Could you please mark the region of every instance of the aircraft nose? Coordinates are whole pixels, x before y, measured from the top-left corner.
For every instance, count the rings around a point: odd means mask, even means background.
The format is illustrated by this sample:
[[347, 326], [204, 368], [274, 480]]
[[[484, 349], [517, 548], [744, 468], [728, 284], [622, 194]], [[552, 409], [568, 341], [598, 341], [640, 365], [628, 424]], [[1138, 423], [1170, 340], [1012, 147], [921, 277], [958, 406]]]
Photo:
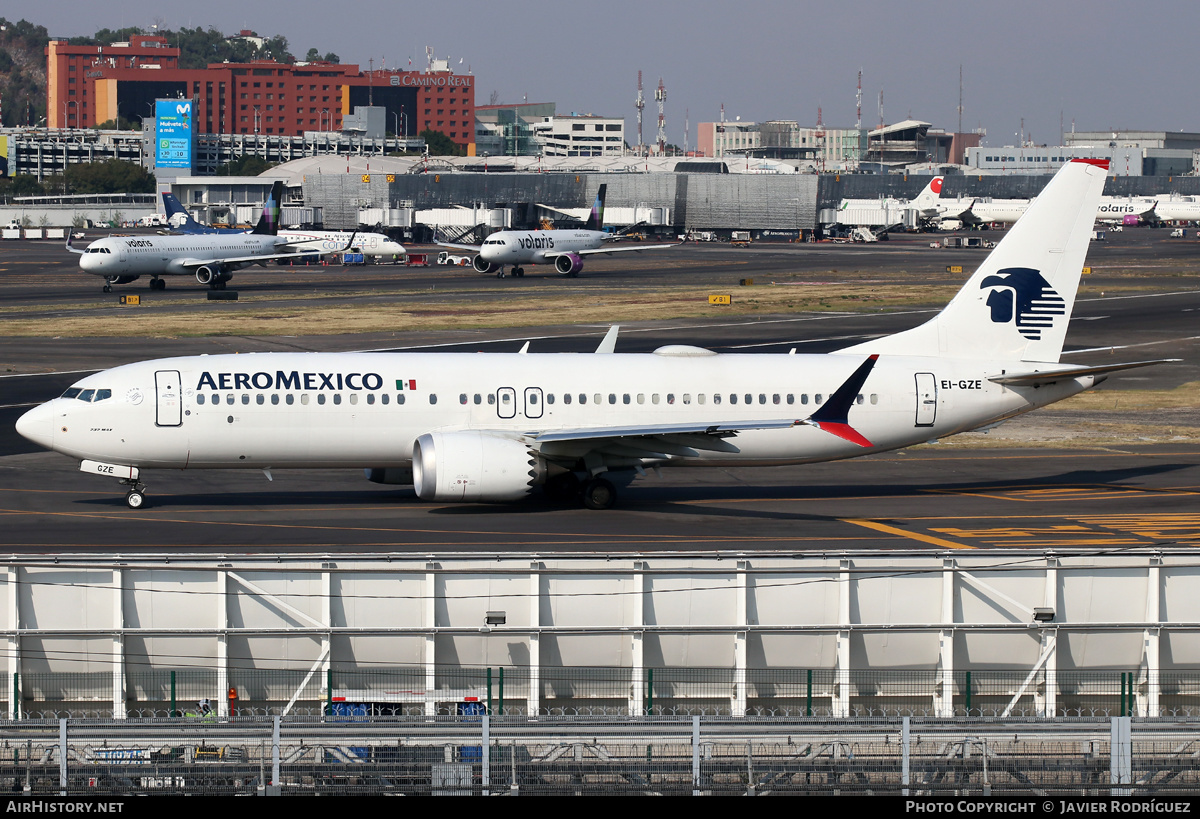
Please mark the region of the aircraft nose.
[[43, 404], [28, 411], [19, 417], [15, 426], [17, 432], [23, 437], [47, 449], [53, 449], [53, 443], [56, 420], [54, 411], [50, 408], [49, 404]]
[[100, 260], [97, 254], [84, 254], [79, 257], [79, 265], [82, 270], [89, 273], [95, 271], [99, 266]]

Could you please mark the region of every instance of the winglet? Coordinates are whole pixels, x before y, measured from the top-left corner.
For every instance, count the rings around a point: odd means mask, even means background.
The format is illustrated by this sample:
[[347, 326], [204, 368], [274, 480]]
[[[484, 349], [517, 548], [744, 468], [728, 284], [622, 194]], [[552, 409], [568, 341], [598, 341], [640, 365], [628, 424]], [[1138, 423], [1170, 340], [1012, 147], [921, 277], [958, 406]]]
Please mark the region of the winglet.
[[67, 251], [77, 254], [82, 254], [87, 251], [75, 248], [72, 244], [73, 236], [73, 229], [68, 229], [65, 247]]
[[615, 347], [620, 325], [612, 325], [599, 345], [594, 352], [597, 354], [611, 354], [615, 352]]
[[859, 392], [873, 368], [879, 356], [874, 353], [865, 360], [836, 391], [832, 394], [824, 404], [803, 423], [815, 426], [822, 430], [863, 447], [869, 447], [873, 444], [848, 424], [848, 411], [855, 401]]

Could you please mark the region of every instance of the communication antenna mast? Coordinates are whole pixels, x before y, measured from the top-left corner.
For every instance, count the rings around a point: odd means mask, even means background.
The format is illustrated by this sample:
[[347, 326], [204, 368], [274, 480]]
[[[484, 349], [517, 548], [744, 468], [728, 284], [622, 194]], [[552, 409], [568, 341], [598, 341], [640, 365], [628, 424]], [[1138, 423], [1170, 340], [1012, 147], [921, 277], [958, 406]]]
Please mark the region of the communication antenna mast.
[[816, 130], [814, 136], [818, 153], [817, 159], [819, 172], [824, 172], [825, 168], [826, 139], [827, 135], [824, 127], [823, 120], [822, 107], [818, 105], [818, 113], [816, 125]]
[[689, 141], [690, 123], [690, 108], [685, 108], [685, 129], [683, 145], [684, 154], [686, 157], [689, 153], [690, 147]]
[[641, 156], [644, 152], [643, 131], [642, 127], [643, 123], [643, 110], [645, 106], [645, 102], [643, 92], [642, 71], [638, 70], [638, 75], [637, 98], [636, 96], [635, 106], [637, 110], [638, 153]]
[[962, 66], [960, 63], [959, 80], [959, 93], [958, 116], [958, 133], [962, 133], [963, 96], [963, 77]]
[[861, 116], [862, 106], [862, 69], [860, 68], [858, 72], [858, 82], [856, 96], [856, 107], [857, 111], [856, 130], [861, 130], [862, 114]]
[[660, 155], [665, 155], [666, 145], [665, 120], [665, 100], [667, 95], [663, 80], [660, 76], [660, 81], [655, 93], [655, 97], [658, 103], [658, 129], [657, 140]]

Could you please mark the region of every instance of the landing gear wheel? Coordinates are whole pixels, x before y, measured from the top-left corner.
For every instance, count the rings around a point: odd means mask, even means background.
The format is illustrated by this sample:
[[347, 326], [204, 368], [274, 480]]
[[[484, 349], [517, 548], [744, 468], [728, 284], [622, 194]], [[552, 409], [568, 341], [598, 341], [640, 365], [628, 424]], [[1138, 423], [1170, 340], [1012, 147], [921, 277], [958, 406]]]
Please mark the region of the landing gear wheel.
[[513, 269], [513, 275], [517, 277], [524, 277], [524, 272], [523, 268], [518, 267]]
[[586, 508], [594, 510], [610, 509], [614, 506], [616, 499], [616, 489], [612, 483], [602, 478], [593, 478], [583, 487], [582, 498], [583, 504]]
[[553, 477], [544, 484], [543, 492], [549, 501], [556, 503], [569, 503], [580, 499], [581, 483], [578, 477], [573, 472]]
[[145, 504], [145, 498], [143, 492], [136, 490], [131, 490], [126, 497], [126, 502], [130, 509], [139, 509]]
[[505, 272], [503, 268], [501, 267], [498, 271], [496, 275], [496, 277], [501, 279], [505, 278]]
[[166, 281], [160, 278], [152, 278], [149, 283], [149, 288], [153, 291], [165, 291]]
[[112, 288], [110, 284], [105, 284], [103, 287], [103, 292], [107, 294], [112, 292]]

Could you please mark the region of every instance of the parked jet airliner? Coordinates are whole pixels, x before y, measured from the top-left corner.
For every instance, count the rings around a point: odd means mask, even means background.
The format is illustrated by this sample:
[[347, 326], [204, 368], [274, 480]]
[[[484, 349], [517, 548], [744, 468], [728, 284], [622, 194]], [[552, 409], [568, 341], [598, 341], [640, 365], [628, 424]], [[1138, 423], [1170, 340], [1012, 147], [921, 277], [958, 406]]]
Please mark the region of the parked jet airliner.
[[223, 289], [235, 270], [253, 264], [296, 255], [290, 243], [276, 236], [283, 182], [276, 182], [257, 225], [250, 233], [188, 236], [112, 236], [94, 241], [84, 250], [74, 248], [68, 235], [66, 246], [69, 251], [80, 254], [79, 264], [82, 271], [105, 278], [104, 292], [111, 292], [111, 285], [131, 283], [144, 275], [151, 275], [150, 289], [165, 290], [163, 275], [194, 275], [197, 281], [214, 289]]
[[498, 278], [504, 278], [506, 265], [512, 265], [512, 274], [517, 277], [523, 277], [525, 264], [553, 264], [557, 272], [573, 278], [583, 269], [583, 257], [588, 255], [670, 248], [676, 244], [636, 245], [616, 247], [605, 244], [612, 236], [603, 231], [603, 213], [607, 184], [601, 184], [590, 215], [583, 229], [519, 231], [499, 231], [490, 235], [482, 245], [437, 242], [440, 246], [477, 251], [472, 263], [479, 273], [495, 272]]
[[[280, 229], [277, 235], [298, 253], [329, 253], [340, 252], [348, 248], [351, 252], [362, 253], [366, 256], [379, 258], [398, 257], [405, 255], [406, 251], [402, 245], [382, 233], [314, 230], [294, 230]], [[174, 231], [188, 235], [219, 235], [242, 234], [243, 230], [206, 226], [196, 221], [171, 192], [164, 192], [162, 196], [168, 221]], [[354, 239], [352, 246], [350, 240], [353, 235]]]
[[131, 364], [86, 376], [59, 397], [25, 413], [16, 424], [21, 436], [80, 461], [80, 470], [121, 479], [131, 508], [144, 503], [143, 469], [255, 468], [268, 475], [280, 468], [360, 467], [373, 482], [414, 484], [420, 498], [431, 501], [513, 501], [541, 485], [551, 497], [579, 497], [590, 509], [612, 506], [618, 486], [653, 467], [793, 464], [841, 459], [899, 448], [986, 426], [1087, 390], [1115, 371], [1157, 362], [1122, 363], [1090, 367], [1059, 363], [1108, 161], [1076, 160], [1065, 166], [940, 314], [918, 327], [824, 355], [722, 354], [691, 346], [665, 346], [650, 354], [614, 354], [615, 326], [595, 354], [261, 353], [174, 358]]

